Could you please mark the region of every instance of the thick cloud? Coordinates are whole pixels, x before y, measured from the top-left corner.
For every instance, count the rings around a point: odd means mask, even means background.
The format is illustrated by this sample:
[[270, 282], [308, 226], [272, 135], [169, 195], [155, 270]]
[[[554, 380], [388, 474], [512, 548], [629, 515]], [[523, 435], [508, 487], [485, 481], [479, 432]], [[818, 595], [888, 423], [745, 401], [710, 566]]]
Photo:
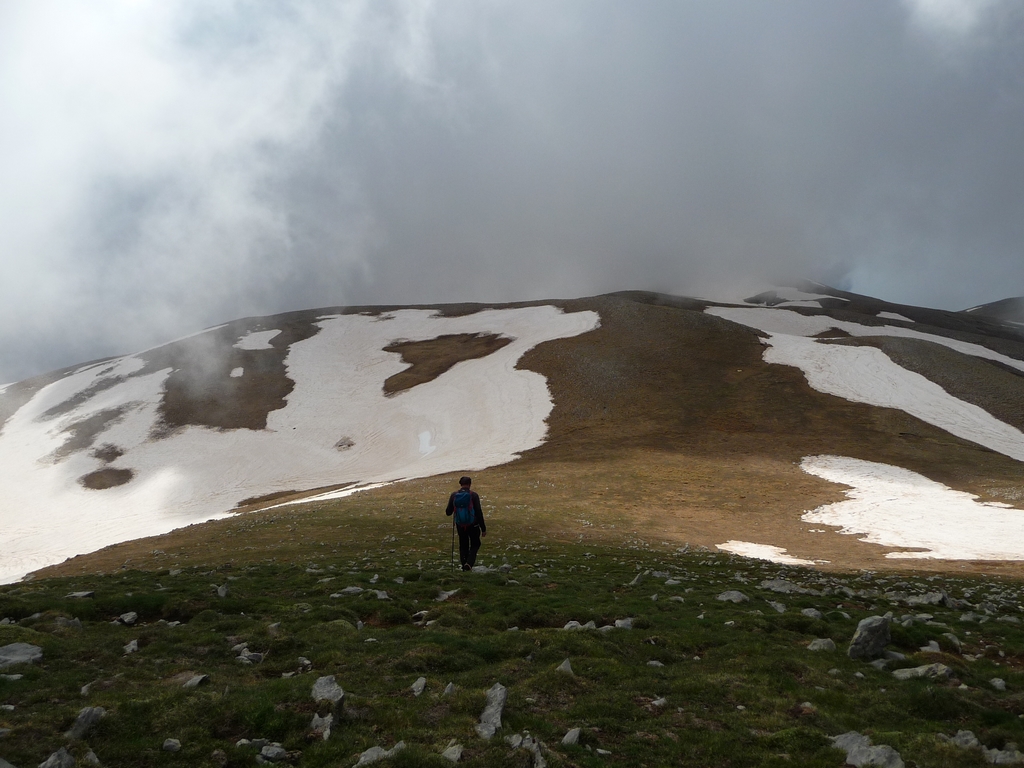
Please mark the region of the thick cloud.
[[262, 4], [243, 0], [40, 2], [0, 5], [0, 317], [0, 382], [97, 356], [135, 350], [237, 316], [340, 303], [401, 303], [571, 296], [629, 288], [734, 296], [764, 281], [808, 276], [893, 300], [956, 308], [1024, 292], [1024, 12], [1013, 0], [934, 0], [759, 3], [487, 2], [471, 0]]

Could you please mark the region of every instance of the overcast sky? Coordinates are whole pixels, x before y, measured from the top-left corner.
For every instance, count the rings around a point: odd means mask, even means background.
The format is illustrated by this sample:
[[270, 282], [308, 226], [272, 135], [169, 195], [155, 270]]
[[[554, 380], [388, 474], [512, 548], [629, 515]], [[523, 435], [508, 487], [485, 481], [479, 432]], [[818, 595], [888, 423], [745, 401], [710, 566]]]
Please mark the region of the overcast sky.
[[235, 317], [328, 305], [557, 298], [636, 288], [696, 295], [737, 295], [764, 282], [806, 277], [895, 301], [956, 309], [1024, 293], [1024, 4], [1018, 0], [586, 1], [266, 2], [238, 0], [36, 0], [0, 3], [0, 383], [105, 355], [132, 352]]

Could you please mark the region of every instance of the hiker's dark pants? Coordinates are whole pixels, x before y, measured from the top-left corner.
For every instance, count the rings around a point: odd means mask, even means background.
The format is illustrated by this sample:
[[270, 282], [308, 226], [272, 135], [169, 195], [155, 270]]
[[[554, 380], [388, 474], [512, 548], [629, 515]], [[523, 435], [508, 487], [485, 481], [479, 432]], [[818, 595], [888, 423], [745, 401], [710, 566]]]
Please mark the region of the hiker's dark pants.
[[480, 528], [477, 524], [466, 528], [460, 526], [456, 526], [459, 539], [459, 543], [460, 561], [463, 566], [468, 565], [471, 567], [475, 566], [476, 556], [481, 546], [480, 533]]

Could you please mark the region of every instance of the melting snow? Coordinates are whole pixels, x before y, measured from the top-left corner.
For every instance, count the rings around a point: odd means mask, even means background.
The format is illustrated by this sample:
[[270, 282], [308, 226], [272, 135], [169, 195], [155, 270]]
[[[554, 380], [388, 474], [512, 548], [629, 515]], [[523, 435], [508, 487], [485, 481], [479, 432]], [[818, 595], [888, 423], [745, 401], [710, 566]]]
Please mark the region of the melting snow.
[[[523, 353], [545, 341], [577, 335], [596, 328], [600, 320], [595, 312], [565, 313], [552, 305], [487, 311], [448, 319], [427, 310], [401, 310], [385, 319], [353, 314], [319, 319], [320, 333], [291, 345], [284, 364], [295, 385], [284, 408], [269, 413], [266, 430], [222, 430], [191, 426], [158, 441], [151, 438], [169, 369], [127, 379], [86, 399], [67, 414], [47, 420], [42, 415], [102, 379], [138, 371], [144, 361], [130, 357], [85, 367], [44, 388], [12, 416], [0, 432], [0, 466], [4, 467], [4, 492], [0, 500], [0, 583], [14, 581], [29, 571], [118, 542], [160, 534], [188, 524], [218, 518], [244, 498], [287, 490], [356, 482], [363, 486], [454, 471], [471, 471], [507, 462], [543, 442], [552, 402], [543, 376], [515, 367]], [[461, 333], [496, 333], [515, 341], [483, 358], [461, 362], [440, 377], [389, 398], [383, 394], [383, 381], [405, 368], [398, 354], [382, 351], [394, 339], [422, 340]], [[66, 442], [68, 425], [127, 402], [131, 406], [97, 438], [96, 444], [114, 444], [125, 453], [110, 465], [83, 450], [55, 463], [51, 455]], [[86, 490], [77, 479], [104, 466], [134, 471], [132, 482], [105, 490]], [[246, 335], [237, 345], [265, 344], [275, 331]], [[350, 436], [353, 447], [338, 451], [339, 436]]]
[[785, 554], [786, 549], [770, 545], [753, 543], [744, 541], [731, 540], [725, 543], [717, 545], [718, 549], [742, 556], [784, 564], [797, 565], [813, 565], [817, 563], [823, 563], [829, 561], [812, 561]]
[[896, 408], [962, 438], [984, 446], [1020, 461], [1024, 461], [1024, 433], [992, 416], [979, 407], [956, 398], [925, 377], [905, 369], [895, 363], [879, 349], [822, 343], [810, 336], [833, 327], [840, 327], [853, 335], [889, 335], [922, 338], [977, 356], [1001, 360], [1024, 371], [1024, 363], [976, 345], [891, 326], [874, 328], [821, 316], [808, 317], [786, 310], [712, 307], [706, 312], [770, 333], [763, 359], [767, 362], [798, 367], [803, 371], [810, 386], [821, 392], [880, 407]]
[[246, 350], [260, 350], [273, 348], [269, 341], [282, 332], [279, 330], [267, 330], [250, 332], [240, 338], [234, 346], [236, 348]]
[[978, 502], [975, 495], [955, 490], [909, 470], [889, 465], [840, 456], [811, 456], [800, 463], [804, 471], [829, 481], [851, 486], [844, 501], [820, 507], [802, 515], [804, 521], [840, 527], [841, 533], [859, 535], [863, 541], [885, 546], [924, 550], [891, 552], [887, 558], [920, 558], [986, 560], [1024, 560], [1024, 511], [999, 503]]
[[899, 314], [886, 311], [881, 311], [876, 314], [876, 317], [884, 319], [890, 319], [900, 321], [913, 323], [914, 321], [906, 317]]
[[235, 367], [230, 373], [230, 377], [236, 378], [238, 377], [242, 377], [244, 372], [244, 368], [240, 367]]

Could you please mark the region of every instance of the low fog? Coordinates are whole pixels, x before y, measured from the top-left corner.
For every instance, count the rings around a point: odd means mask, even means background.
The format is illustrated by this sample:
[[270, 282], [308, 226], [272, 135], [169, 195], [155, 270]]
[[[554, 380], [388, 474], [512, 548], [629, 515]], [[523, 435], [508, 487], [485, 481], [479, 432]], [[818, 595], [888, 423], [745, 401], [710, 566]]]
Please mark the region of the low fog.
[[789, 0], [785, 2], [483, 2], [479, 0], [256, 3], [243, 0], [92, 0], [85, 2], [32, 1], [0, 7], [0, 383], [97, 357], [133, 352], [237, 317], [328, 305], [563, 298], [634, 288], [735, 299], [770, 282], [807, 278], [898, 302], [957, 309], [1024, 293], [1024, 6], [1014, 0]]

